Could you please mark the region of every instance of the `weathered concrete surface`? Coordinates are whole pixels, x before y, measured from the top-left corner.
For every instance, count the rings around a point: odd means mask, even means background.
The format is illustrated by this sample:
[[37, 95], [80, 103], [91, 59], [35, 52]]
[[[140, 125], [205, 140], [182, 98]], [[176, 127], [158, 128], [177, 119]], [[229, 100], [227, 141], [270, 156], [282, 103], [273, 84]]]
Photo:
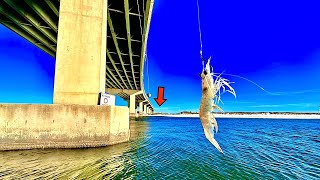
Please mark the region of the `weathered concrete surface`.
[[143, 102], [140, 102], [139, 105], [139, 115], [143, 115]]
[[133, 117], [131, 116], [135, 117], [136, 115], [136, 98], [135, 94], [131, 94], [133, 95], [130, 95], [129, 103], [129, 107], [130, 117]]
[[55, 73], [54, 98], [54, 104], [72, 104], [93, 105], [97, 105], [99, 92], [105, 92], [106, 60], [107, 16], [107, 0], [88, 0], [84, 1], [74, 0], [60, 0], [59, 21], [59, 29], [57, 41], [56, 66]]
[[104, 146], [128, 141], [130, 136], [129, 125], [129, 112], [128, 107], [110, 106], [82, 105], [44, 105], [14, 104], [0, 104], [0, 150], [32, 149], [35, 148], [72, 148], [91, 147]]

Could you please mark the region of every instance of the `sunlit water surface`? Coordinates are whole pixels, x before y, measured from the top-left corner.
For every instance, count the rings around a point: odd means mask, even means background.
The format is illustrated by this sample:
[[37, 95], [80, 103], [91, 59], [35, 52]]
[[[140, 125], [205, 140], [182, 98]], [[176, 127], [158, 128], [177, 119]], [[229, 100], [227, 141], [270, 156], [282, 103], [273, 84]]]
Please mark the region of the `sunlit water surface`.
[[320, 120], [300, 120], [234, 119], [218, 119], [219, 131], [216, 137], [225, 154], [220, 153], [205, 139], [199, 118], [150, 117], [140, 121], [131, 121], [131, 141], [118, 145], [100, 148], [78, 149], [33, 150], [0, 152], [0, 179], [15, 179], [20, 178], [31, 179], [35, 178], [48, 179], [56, 178], [67, 179], [73, 178], [78, 179], [158, 179], [320, 179]]

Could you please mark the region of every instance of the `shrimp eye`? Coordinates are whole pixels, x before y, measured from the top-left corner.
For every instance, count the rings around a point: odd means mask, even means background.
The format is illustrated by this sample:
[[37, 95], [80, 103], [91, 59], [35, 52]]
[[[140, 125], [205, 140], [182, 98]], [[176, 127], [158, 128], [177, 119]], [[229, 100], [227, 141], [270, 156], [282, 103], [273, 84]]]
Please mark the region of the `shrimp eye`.
[[207, 71], [202, 72], [206, 75], [207, 75]]

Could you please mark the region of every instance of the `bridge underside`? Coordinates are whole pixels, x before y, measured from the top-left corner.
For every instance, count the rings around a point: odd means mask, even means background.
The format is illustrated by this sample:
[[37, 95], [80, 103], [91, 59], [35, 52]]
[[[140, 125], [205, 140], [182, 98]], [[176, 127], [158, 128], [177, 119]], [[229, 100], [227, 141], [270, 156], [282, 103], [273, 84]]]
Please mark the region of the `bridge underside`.
[[[143, 74], [145, 53], [153, 5], [153, 0], [108, 0], [107, 25], [107, 32], [106, 71], [106, 92], [110, 91], [128, 101], [130, 100], [130, 95], [135, 94], [135, 106], [142, 102], [151, 109], [153, 108], [144, 90], [143, 83]], [[44, 0], [40, 1], [30, 0], [2, 0], [0, 3], [0, 23], [12, 30], [53, 57], [56, 57], [57, 47], [57, 41], [60, 0]]]

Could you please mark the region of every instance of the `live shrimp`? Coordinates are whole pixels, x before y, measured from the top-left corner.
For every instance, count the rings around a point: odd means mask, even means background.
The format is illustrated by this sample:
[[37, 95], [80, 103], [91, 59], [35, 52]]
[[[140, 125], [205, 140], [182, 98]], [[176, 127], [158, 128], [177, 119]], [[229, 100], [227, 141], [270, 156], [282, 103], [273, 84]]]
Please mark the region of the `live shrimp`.
[[230, 83], [227, 79], [220, 77], [222, 76], [216, 76], [216, 79], [213, 78], [214, 73], [210, 71], [210, 58], [209, 58], [200, 76], [201, 76], [202, 82], [202, 95], [199, 114], [200, 118], [204, 131], [204, 133], [207, 139], [222, 153], [223, 153], [222, 149], [218, 143], [214, 138], [214, 130], [217, 134], [218, 130], [218, 125], [216, 120], [212, 112], [216, 109], [217, 109], [221, 111], [223, 110], [216, 104], [221, 101], [220, 97], [221, 93], [221, 89], [224, 93], [226, 91], [236, 96], [234, 89], [230, 86], [231, 82]]

